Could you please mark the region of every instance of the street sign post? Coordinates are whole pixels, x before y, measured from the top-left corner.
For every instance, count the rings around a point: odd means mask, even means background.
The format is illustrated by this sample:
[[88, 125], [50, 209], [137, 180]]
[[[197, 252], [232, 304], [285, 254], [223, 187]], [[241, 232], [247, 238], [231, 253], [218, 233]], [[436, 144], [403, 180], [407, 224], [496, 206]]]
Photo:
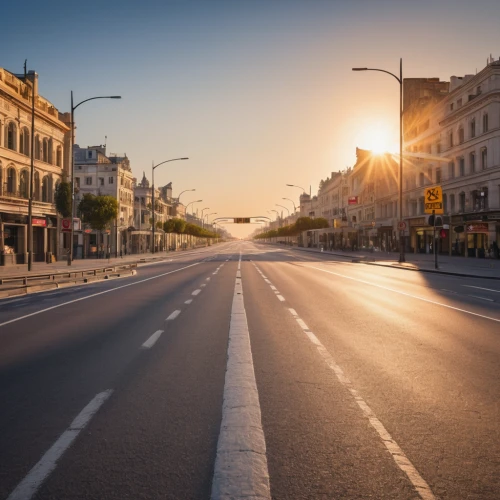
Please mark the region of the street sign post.
[[442, 190], [441, 186], [433, 186], [435, 187], [426, 188], [424, 193], [425, 213], [434, 214], [443, 214], [443, 201]]
[[398, 224], [398, 230], [403, 231], [406, 229], [406, 222], [404, 221], [400, 221]]

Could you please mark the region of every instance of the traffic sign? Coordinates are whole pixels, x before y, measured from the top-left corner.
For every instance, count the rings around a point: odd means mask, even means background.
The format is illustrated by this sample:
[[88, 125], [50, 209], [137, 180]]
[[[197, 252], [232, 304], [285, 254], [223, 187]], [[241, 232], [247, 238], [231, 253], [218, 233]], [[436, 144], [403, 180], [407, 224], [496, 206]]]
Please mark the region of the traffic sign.
[[61, 221], [61, 228], [62, 232], [71, 232], [71, 218], [63, 218]]
[[424, 196], [425, 212], [426, 213], [444, 214], [443, 207], [443, 201], [442, 190], [441, 186], [436, 186], [434, 187], [426, 188]]
[[234, 218], [234, 222], [235, 224], [250, 223], [250, 218]]
[[402, 231], [406, 229], [406, 222], [404, 221], [400, 221], [398, 224], [398, 228], [401, 232]]

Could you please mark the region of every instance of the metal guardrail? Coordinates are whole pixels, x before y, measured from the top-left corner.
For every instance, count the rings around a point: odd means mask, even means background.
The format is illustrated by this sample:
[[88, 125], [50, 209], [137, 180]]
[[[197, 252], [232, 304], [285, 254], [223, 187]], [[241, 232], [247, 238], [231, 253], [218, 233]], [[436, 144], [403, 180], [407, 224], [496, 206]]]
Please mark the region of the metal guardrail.
[[72, 279], [83, 278], [91, 276], [96, 276], [103, 275], [107, 273], [114, 273], [118, 271], [132, 270], [137, 268], [137, 262], [131, 263], [123, 264], [98, 268], [70, 271], [64, 271], [52, 273], [47, 273], [32, 275], [23, 274], [16, 276], [9, 276], [4, 278], [0, 278], [0, 286], [11, 284], [21, 286], [28, 286], [32, 284], [36, 284], [41, 281], [58, 283], [56, 282], [66, 279]]

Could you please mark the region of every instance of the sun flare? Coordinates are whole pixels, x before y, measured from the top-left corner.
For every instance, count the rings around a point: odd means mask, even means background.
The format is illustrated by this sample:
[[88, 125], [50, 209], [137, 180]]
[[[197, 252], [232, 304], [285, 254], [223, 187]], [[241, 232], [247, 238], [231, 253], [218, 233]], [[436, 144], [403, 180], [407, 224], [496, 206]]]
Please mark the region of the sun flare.
[[375, 154], [382, 154], [387, 152], [392, 153], [397, 153], [399, 146], [395, 144], [393, 135], [385, 124], [378, 124], [373, 124], [368, 127], [360, 134], [359, 141], [359, 147], [371, 151]]

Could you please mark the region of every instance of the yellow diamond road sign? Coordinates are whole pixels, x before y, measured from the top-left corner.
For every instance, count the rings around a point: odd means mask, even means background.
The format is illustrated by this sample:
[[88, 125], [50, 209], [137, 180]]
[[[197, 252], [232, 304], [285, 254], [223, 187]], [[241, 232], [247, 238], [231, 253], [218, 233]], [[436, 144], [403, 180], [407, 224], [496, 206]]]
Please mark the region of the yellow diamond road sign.
[[434, 187], [426, 188], [424, 197], [425, 209], [425, 213], [443, 214], [443, 201], [442, 190], [441, 186], [436, 186]]

